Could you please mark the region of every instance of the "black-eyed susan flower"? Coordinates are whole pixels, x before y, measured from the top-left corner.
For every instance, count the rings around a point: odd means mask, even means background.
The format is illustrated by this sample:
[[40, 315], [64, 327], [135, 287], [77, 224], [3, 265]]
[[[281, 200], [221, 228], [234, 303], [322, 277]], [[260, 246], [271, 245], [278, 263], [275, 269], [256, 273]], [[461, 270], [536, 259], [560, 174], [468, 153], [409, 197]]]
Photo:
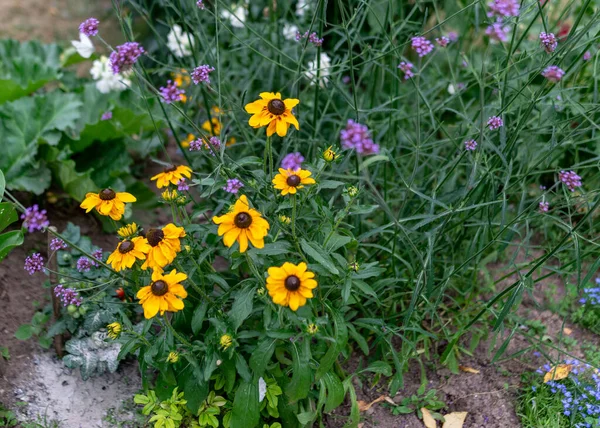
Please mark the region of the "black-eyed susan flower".
[[117, 192], [107, 187], [98, 193], [87, 193], [85, 198], [81, 204], [80, 207], [88, 212], [95, 208], [101, 215], [108, 216], [117, 221], [121, 219], [125, 210], [125, 203], [135, 202], [137, 199], [129, 193], [125, 192]]
[[129, 238], [133, 236], [137, 233], [138, 229], [137, 223], [133, 222], [131, 223], [126, 225], [118, 229], [117, 232], [118, 235], [123, 238]]
[[306, 328], [306, 332], [310, 335], [314, 335], [319, 331], [319, 327], [315, 324], [313, 323], [309, 323]]
[[118, 322], [114, 322], [112, 323], [107, 325], [107, 336], [113, 340], [117, 339], [120, 335], [122, 331], [122, 325]]
[[152, 177], [151, 180], [157, 180], [157, 187], [162, 188], [167, 186], [170, 184], [176, 185], [183, 177], [191, 178], [192, 170], [188, 166], [182, 165], [177, 166], [169, 165], [160, 173]]
[[299, 103], [299, 99], [288, 99], [282, 100], [280, 93], [264, 92], [260, 94], [261, 99], [245, 105], [245, 109], [248, 113], [253, 115], [249, 120], [249, 125], [256, 129], [268, 125], [267, 130], [267, 136], [271, 136], [276, 132], [280, 137], [284, 137], [287, 133], [289, 126], [292, 125], [299, 131], [299, 125], [297, 120], [292, 113], [292, 109]]
[[282, 224], [289, 225], [291, 224], [291, 218], [282, 214], [283, 215], [279, 215], [279, 220]]
[[306, 185], [314, 184], [315, 180], [310, 177], [312, 173], [310, 171], [301, 169], [297, 170], [279, 168], [279, 172], [272, 181], [274, 185], [275, 189], [281, 190], [281, 195], [296, 194], [297, 190], [302, 188]]
[[354, 186], [350, 186], [347, 188], [347, 192], [350, 197], [355, 197], [358, 195], [359, 191], [360, 190], [356, 187]]
[[303, 262], [297, 265], [287, 262], [280, 267], [270, 267], [268, 270], [267, 284], [266, 286], [274, 303], [285, 307], [289, 306], [294, 311], [306, 304], [307, 299], [313, 297], [313, 289], [317, 287], [317, 282], [314, 278], [314, 273], [307, 270], [307, 265]]
[[249, 240], [255, 248], [264, 248], [264, 239], [268, 233], [270, 227], [268, 223], [257, 210], [250, 208], [246, 196], [242, 195], [236, 202], [228, 214], [220, 216], [213, 216], [213, 222], [219, 225], [218, 232], [218, 236], [224, 236], [223, 241], [226, 246], [230, 247], [237, 241], [240, 247], [240, 252], [246, 252]]
[[168, 355], [166, 361], [167, 362], [173, 364], [177, 363], [179, 360], [179, 353], [175, 351], [171, 351]]
[[179, 195], [176, 189], [171, 190], [167, 189], [161, 194], [162, 199], [167, 202], [171, 202], [177, 199]]
[[143, 306], [145, 319], [153, 318], [158, 312], [162, 316], [165, 311], [176, 312], [184, 308], [184, 303], [182, 299], [187, 298], [187, 292], [181, 283], [187, 279], [187, 275], [183, 273], [179, 273], [174, 269], [169, 274], [163, 275], [162, 271], [155, 270], [152, 275], [152, 283], [140, 289], [137, 293], [137, 298], [141, 300], [139, 303]]
[[335, 161], [338, 156], [336, 152], [331, 148], [334, 146], [329, 146], [323, 153], [323, 158], [325, 161], [329, 163]]
[[136, 260], [144, 260], [151, 247], [150, 246], [145, 238], [141, 237], [134, 237], [134, 238], [121, 241], [107, 259], [107, 263], [111, 265], [114, 270], [118, 272], [122, 270], [131, 268], [134, 264]]
[[220, 345], [224, 351], [225, 350], [228, 349], [233, 344], [233, 340], [232, 336], [228, 334], [223, 334], [225, 335], [222, 335], [219, 342], [220, 342]]
[[145, 238], [150, 247], [147, 253], [146, 260], [141, 268], [145, 270], [149, 267], [153, 269], [162, 271], [163, 268], [174, 260], [176, 256], [181, 250], [181, 244], [180, 239], [186, 236], [184, 228], [175, 226], [171, 223], [160, 229], [156, 228], [152, 228], [147, 231]]

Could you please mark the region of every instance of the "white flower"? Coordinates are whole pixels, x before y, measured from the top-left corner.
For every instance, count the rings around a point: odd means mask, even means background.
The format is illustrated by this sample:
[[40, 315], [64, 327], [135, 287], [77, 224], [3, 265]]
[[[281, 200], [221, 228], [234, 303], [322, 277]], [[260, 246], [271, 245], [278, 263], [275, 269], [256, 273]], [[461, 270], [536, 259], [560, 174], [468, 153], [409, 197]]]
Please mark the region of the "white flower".
[[267, 385], [265, 381], [262, 377], [260, 377], [258, 382], [259, 390], [259, 402], [262, 402], [264, 399], [266, 395], [267, 389]]
[[321, 87], [325, 87], [327, 83], [326, 79], [330, 74], [331, 60], [329, 56], [325, 53], [320, 53], [320, 67], [318, 68], [318, 63], [317, 59], [308, 62], [308, 68], [305, 72], [306, 77], [311, 80], [311, 85], [316, 84], [317, 70], [319, 70], [319, 83]]
[[76, 50], [79, 55], [84, 58], [89, 58], [94, 53], [95, 49], [91, 40], [86, 34], [80, 33], [80, 41], [74, 40], [70, 42]]
[[296, 7], [296, 15], [301, 18], [305, 16], [305, 15], [310, 9], [310, 5], [308, 4], [308, 0], [298, 0]]
[[192, 35], [188, 33], [183, 32], [182, 27], [176, 24], [175, 24], [167, 36], [167, 46], [176, 57], [190, 56], [194, 47], [194, 40]]
[[296, 25], [285, 23], [283, 29], [283, 35], [285, 39], [290, 40], [295, 40], [296, 35], [299, 29]]
[[232, 26], [238, 28], [242, 28], [245, 26], [246, 16], [247, 12], [245, 6], [243, 4], [239, 5], [232, 4], [231, 8], [232, 12], [225, 10], [221, 11], [221, 18], [229, 21]]
[[450, 95], [454, 95], [456, 93], [456, 89], [454, 85], [451, 82], [448, 86], [447, 90]]
[[99, 60], [95, 60], [90, 71], [91, 76], [96, 82], [96, 87], [100, 93], [108, 93], [112, 91], [122, 91], [131, 86], [131, 81], [125, 76], [120, 74], [116, 75], [113, 72], [110, 66], [108, 57], [102, 56]]

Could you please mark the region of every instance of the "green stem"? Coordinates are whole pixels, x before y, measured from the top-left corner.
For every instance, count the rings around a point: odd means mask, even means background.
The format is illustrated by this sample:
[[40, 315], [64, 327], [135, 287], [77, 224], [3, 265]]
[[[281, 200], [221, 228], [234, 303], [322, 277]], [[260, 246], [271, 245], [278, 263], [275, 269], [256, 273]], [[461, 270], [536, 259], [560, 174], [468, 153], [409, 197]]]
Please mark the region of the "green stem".
[[165, 325], [170, 329], [174, 337], [176, 337], [180, 342], [189, 347], [192, 347], [192, 344], [182, 336], [174, 329], [170, 323], [170, 322], [167, 317], [163, 317]]
[[256, 277], [258, 279], [262, 286], [264, 286], [264, 279], [260, 274], [251, 259], [247, 252], [245, 252], [246, 259], [249, 266], [252, 272]]

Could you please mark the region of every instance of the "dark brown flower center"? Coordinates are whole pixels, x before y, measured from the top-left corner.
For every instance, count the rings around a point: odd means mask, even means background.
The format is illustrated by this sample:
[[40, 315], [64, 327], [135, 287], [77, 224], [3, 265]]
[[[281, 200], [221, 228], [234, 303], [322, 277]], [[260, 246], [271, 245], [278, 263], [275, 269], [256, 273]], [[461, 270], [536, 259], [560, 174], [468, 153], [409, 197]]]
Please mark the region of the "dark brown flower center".
[[286, 183], [290, 186], [294, 187], [298, 186], [301, 182], [301, 178], [297, 175], [293, 174], [295, 175], [291, 175], [287, 178]]
[[241, 212], [236, 215], [234, 219], [234, 223], [236, 227], [244, 229], [249, 227], [252, 223], [252, 218], [250, 214], [245, 212]]
[[275, 115], [282, 115], [285, 111], [286, 110], [285, 105], [283, 101], [279, 99], [273, 99], [268, 102], [268, 103], [267, 107], [269, 112]]
[[99, 193], [99, 198], [104, 201], [107, 201], [115, 199], [116, 195], [116, 194], [112, 189], [108, 188], [106, 188]]
[[121, 242], [118, 248], [120, 253], [125, 254], [129, 252], [134, 249], [134, 245], [132, 241], [130, 240], [126, 240], [122, 242]]
[[153, 282], [151, 285], [151, 292], [156, 296], [161, 296], [167, 293], [168, 291], [168, 285], [165, 281], [161, 280], [160, 280]]
[[171, 172], [176, 171], [177, 167], [173, 165], [169, 165], [164, 168], [163, 172], [168, 173], [166, 172]]
[[160, 229], [158, 229], [152, 228], [148, 230], [146, 234], [146, 238], [149, 244], [154, 247], [158, 245], [164, 238], [164, 232]]
[[301, 284], [300, 280], [297, 276], [293, 275], [289, 275], [285, 280], [285, 284], [284, 282], [285, 288], [289, 291], [295, 291], [299, 289]]

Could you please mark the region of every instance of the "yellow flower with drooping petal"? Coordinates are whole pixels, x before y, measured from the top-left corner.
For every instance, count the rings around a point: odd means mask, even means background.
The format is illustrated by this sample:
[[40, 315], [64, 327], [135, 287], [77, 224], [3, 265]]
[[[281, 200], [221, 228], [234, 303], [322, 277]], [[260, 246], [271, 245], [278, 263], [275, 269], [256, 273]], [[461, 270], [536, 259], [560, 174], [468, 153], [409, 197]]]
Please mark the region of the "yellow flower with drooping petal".
[[150, 246], [145, 238], [141, 237], [134, 237], [134, 238], [125, 240], [119, 243], [114, 251], [110, 255], [107, 260], [107, 263], [111, 265], [114, 270], [118, 272], [122, 270], [131, 268], [137, 260], [144, 260], [150, 249]]
[[313, 297], [313, 289], [317, 287], [317, 282], [314, 278], [314, 273], [307, 270], [307, 265], [303, 262], [297, 265], [287, 262], [280, 267], [270, 267], [268, 270], [267, 284], [266, 286], [274, 303], [285, 307], [289, 306], [294, 311], [306, 304], [307, 299]]
[[299, 123], [292, 113], [292, 109], [300, 103], [298, 99], [289, 99], [281, 100], [281, 93], [264, 92], [260, 94], [261, 99], [248, 104], [245, 107], [246, 112], [253, 115], [249, 120], [249, 125], [256, 129], [268, 125], [267, 130], [267, 136], [271, 136], [276, 132], [281, 137], [286, 136], [290, 125], [293, 125], [299, 131]]
[[227, 334], [223, 334], [225, 335], [222, 335], [219, 342], [220, 342], [220, 345], [223, 349], [224, 350], [228, 349], [233, 343], [233, 339], [231, 335]]
[[146, 233], [145, 239], [150, 246], [146, 259], [141, 267], [144, 271], [149, 267], [156, 271], [160, 271], [174, 260], [176, 256], [181, 250], [181, 244], [180, 239], [186, 236], [184, 228], [175, 226], [172, 222], [161, 229], [150, 228]]
[[187, 298], [187, 292], [181, 283], [187, 279], [187, 275], [183, 273], [179, 273], [174, 269], [169, 274], [163, 275], [162, 271], [154, 271], [152, 275], [152, 283], [140, 289], [137, 293], [137, 298], [141, 300], [139, 303], [143, 306], [145, 319], [153, 318], [159, 311], [162, 316], [165, 311], [176, 312], [184, 308], [184, 303], [182, 299]]
[[137, 223], [133, 222], [131, 223], [126, 225], [118, 229], [117, 232], [118, 235], [123, 238], [129, 238], [133, 236], [137, 233], [138, 229]]
[[309, 171], [300, 169], [296, 170], [279, 168], [279, 174], [276, 175], [272, 181], [274, 185], [275, 189], [281, 190], [281, 195], [296, 194], [297, 190], [302, 188], [306, 185], [315, 184], [315, 180], [309, 177], [313, 174]]
[[179, 195], [176, 189], [170, 190], [168, 189], [163, 192], [162, 191], [161, 197], [162, 197], [164, 201], [169, 202], [176, 200], [179, 196]]
[[167, 186], [170, 184], [177, 185], [180, 180], [184, 177], [191, 178], [192, 170], [188, 166], [182, 165], [177, 166], [169, 165], [160, 173], [156, 175], [151, 178], [152, 181], [157, 180], [157, 188], [162, 188]]
[[240, 252], [244, 253], [247, 249], [249, 240], [255, 248], [264, 248], [264, 239], [268, 233], [270, 227], [267, 221], [263, 219], [260, 212], [249, 207], [248, 201], [246, 196], [242, 195], [236, 202], [230, 212], [224, 215], [213, 217], [213, 222], [219, 225], [218, 232], [218, 236], [224, 236], [223, 241], [227, 247], [231, 247], [237, 241], [240, 247]]
[[80, 207], [88, 212], [95, 208], [100, 215], [108, 216], [117, 221], [121, 219], [125, 210], [125, 203], [131, 203], [137, 200], [134, 196], [126, 192], [117, 192], [107, 187], [98, 193], [87, 193], [85, 198], [81, 204]]

